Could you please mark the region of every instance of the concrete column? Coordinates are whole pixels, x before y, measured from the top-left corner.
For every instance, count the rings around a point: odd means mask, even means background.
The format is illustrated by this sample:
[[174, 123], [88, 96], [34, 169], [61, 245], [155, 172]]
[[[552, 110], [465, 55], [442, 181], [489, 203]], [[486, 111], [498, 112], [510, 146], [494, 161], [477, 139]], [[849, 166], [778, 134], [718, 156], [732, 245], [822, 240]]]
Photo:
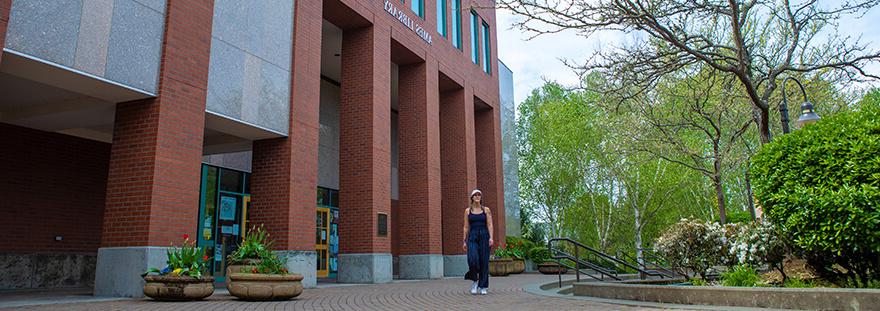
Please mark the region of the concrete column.
[[2, 51], [5, 45], [5, 41], [8, 23], [11, 10], [12, 0], [0, 0], [0, 62], [2, 62]]
[[387, 224], [390, 225], [391, 185], [390, 94], [390, 28], [382, 23], [356, 29], [347, 29], [343, 31], [340, 113], [340, 217], [339, 225], [340, 249], [338, 268], [338, 281], [348, 283], [379, 283], [390, 282], [392, 278], [392, 264], [390, 226], [382, 236], [378, 231], [378, 214], [387, 215]]
[[255, 141], [253, 145], [252, 179], [251, 187], [252, 199], [249, 211], [249, 226], [263, 224], [275, 242], [276, 252], [287, 258], [287, 267], [290, 272], [304, 274], [303, 287], [314, 288], [316, 284], [315, 222], [319, 140], [320, 78], [322, 15], [322, 5], [320, 1], [296, 1], [295, 35], [293, 42], [289, 137]]
[[94, 295], [136, 297], [142, 296], [143, 280], [138, 275], [149, 267], [163, 267], [165, 262], [165, 247], [172, 243], [178, 245], [182, 243], [184, 233], [195, 237], [199, 198], [200, 174], [204, 128], [204, 120], [210, 49], [213, 1], [168, 0], [158, 98], [118, 104], [111, 150], [101, 246], [98, 253]]
[[490, 107], [476, 99], [477, 103], [474, 115], [475, 125], [477, 176], [477, 186], [482, 192], [483, 205], [490, 208], [492, 212], [495, 246], [493, 250], [504, 243], [505, 232], [505, 214], [503, 200], [503, 173], [501, 157], [500, 126], [500, 108]]
[[430, 58], [425, 62], [400, 67], [399, 84], [399, 93], [400, 185], [399, 217], [397, 221], [400, 234], [399, 278], [407, 279], [441, 278], [443, 275], [441, 201], [440, 123], [439, 102], [438, 69], [436, 60]]
[[469, 202], [468, 193], [477, 186], [476, 171], [474, 125], [473, 93], [466, 89], [458, 89], [440, 93], [442, 185], [442, 212], [443, 234], [444, 276], [463, 276], [467, 270], [466, 251], [462, 248], [463, 236], [463, 212]]

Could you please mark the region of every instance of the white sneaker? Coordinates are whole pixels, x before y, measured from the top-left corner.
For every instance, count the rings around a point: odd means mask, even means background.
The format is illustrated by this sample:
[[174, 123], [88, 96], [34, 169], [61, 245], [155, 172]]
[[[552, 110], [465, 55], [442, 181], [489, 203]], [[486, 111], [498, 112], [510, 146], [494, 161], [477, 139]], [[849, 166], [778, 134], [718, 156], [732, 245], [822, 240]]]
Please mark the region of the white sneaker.
[[487, 295], [488, 293], [488, 289], [486, 288], [481, 288], [480, 291], [480, 295]]
[[478, 282], [476, 281], [474, 281], [471, 288], [470, 292], [473, 296], [474, 295], [478, 294]]

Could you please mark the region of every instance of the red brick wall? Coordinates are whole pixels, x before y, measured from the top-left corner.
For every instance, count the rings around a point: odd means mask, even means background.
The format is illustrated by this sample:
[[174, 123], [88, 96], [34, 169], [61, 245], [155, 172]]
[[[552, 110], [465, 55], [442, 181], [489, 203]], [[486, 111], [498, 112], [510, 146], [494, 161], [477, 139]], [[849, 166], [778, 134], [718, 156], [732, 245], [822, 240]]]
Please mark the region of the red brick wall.
[[390, 236], [377, 236], [377, 213], [390, 214], [390, 146], [390, 47], [390, 29], [381, 24], [358, 29], [345, 29], [343, 33], [342, 56], [342, 72], [340, 110], [340, 214], [339, 232], [340, 236], [340, 253], [391, 253]]
[[505, 215], [503, 207], [503, 191], [501, 181], [501, 164], [500, 159], [497, 155], [500, 150], [499, 133], [495, 128], [499, 128], [499, 122], [498, 109], [479, 109], [474, 112], [476, 147], [477, 180], [478, 188], [482, 190], [483, 205], [491, 208], [493, 219], [493, 237], [499, 246], [504, 242], [505, 230]]
[[144, 246], [166, 246], [173, 242], [179, 243], [183, 234], [195, 235], [198, 209], [206, 92], [207, 84], [213, 10], [213, 0], [168, 0], [158, 98], [118, 104], [111, 153], [102, 241], [101, 247]]
[[440, 175], [440, 123], [437, 65], [436, 60], [429, 59], [425, 62], [400, 67], [399, 74], [399, 147], [400, 167], [399, 178], [400, 208], [397, 221], [401, 235], [400, 244], [400, 255], [425, 254], [442, 254], [441, 184]]
[[8, 23], [11, 7], [11, 0], [0, 0], [0, 62], [2, 62], [2, 51], [5, 45], [5, 41]]
[[[0, 218], [4, 221], [3, 237], [0, 241], [0, 252], [96, 252], [100, 243], [110, 148], [108, 144], [55, 133], [46, 132], [0, 123], [0, 176]], [[55, 241], [55, 235], [63, 236], [63, 241]]]
[[295, 1], [296, 13], [292, 61], [294, 68], [291, 81], [290, 137], [253, 142], [252, 200], [249, 215], [250, 224], [265, 224], [275, 240], [276, 249], [293, 250], [314, 250], [315, 215], [317, 182], [317, 160], [320, 95], [320, 50], [322, 5], [320, 1]]
[[471, 190], [476, 187], [476, 167], [474, 157], [474, 147], [473, 96], [467, 97], [464, 89], [446, 92], [440, 94], [442, 183], [443, 254], [448, 255], [466, 254], [461, 245], [464, 238], [463, 229], [463, 211], [468, 206], [469, 200], [468, 196]]

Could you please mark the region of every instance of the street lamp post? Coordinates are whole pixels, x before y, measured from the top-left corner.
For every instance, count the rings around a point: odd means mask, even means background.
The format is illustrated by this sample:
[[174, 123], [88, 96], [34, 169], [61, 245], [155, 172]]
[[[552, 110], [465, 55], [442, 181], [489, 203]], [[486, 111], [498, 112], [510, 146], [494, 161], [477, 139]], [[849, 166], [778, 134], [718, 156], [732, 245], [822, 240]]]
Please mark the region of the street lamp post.
[[801, 105], [801, 113], [797, 121], [798, 127], [799, 129], [808, 124], [814, 123], [821, 118], [814, 112], [812, 103], [809, 102], [804, 88], [800, 81], [792, 77], [788, 77], [783, 80], [782, 86], [783, 102], [779, 108], [781, 114], [782, 128], [784, 134], [788, 134], [790, 131], [789, 127], [788, 104], [785, 88], [788, 81], [792, 80], [797, 83], [802, 93], [804, 101]]

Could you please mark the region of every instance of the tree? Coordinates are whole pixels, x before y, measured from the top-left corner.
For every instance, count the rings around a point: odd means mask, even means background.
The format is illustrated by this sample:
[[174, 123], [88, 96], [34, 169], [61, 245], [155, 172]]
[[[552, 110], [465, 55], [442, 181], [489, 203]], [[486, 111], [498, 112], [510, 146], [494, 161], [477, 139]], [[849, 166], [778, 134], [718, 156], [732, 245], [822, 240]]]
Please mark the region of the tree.
[[[620, 87], [638, 87], [642, 93], [652, 89], [661, 78], [695, 64], [705, 65], [739, 82], [749, 100], [762, 144], [770, 141], [770, 100], [783, 77], [790, 74], [836, 75], [830, 80], [857, 81], [880, 78], [864, 71], [866, 64], [880, 62], [880, 51], [870, 50], [860, 40], [836, 35], [838, 20], [844, 16], [861, 14], [876, 6], [880, 0], [852, 0], [835, 7], [824, 7], [816, 0], [809, 0], [793, 3], [789, 0], [709, 0], [703, 1], [681, 0], [499, 0], [499, 5], [525, 17], [515, 25], [536, 36], [571, 29], [585, 36], [604, 30], [635, 32], [647, 38], [630, 45], [600, 51], [585, 64], [568, 64], [583, 74], [595, 71], [607, 73], [617, 81], [599, 90], [609, 96], [620, 94]], [[827, 34], [822, 41], [818, 36]]]

